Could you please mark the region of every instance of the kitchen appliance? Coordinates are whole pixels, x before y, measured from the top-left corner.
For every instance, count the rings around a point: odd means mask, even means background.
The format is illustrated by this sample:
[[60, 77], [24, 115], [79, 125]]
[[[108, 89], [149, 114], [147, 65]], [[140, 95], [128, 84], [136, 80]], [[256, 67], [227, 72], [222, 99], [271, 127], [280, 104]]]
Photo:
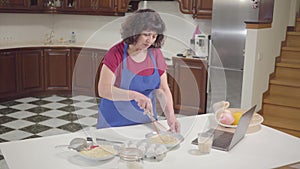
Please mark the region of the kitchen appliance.
[[[213, 0], [211, 39], [210, 52], [208, 62], [207, 107], [207, 112], [212, 112], [212, 104], [220, 101], [225, 100], [230, 102], [231, 107], [241, 107], [241, 97], [243, 77], [244, 57], [244, 53], [246, 34], [245, 21], [258, 21], [259, 17], [259, 8], [253, 8], [253, 2], [250, 0]], [[271, 0], [264, 0], [265, 2]]]
[[202, 34], [196, 34], [195, 37], [195, 56], [199, 57], [200, 58], [207, 59], [207, 58], [209, 54], [209, 41], [210, 35]]

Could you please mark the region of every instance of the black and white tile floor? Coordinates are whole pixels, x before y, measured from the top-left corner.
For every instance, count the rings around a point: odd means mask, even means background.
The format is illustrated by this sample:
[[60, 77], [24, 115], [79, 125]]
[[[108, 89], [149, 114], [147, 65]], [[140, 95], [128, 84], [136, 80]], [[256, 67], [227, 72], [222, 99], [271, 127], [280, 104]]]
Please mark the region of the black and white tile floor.
[[[0, 143], [17, 140], [21, 140], [67, 133], [75, 132], [83, 129], [86, 127], [95, 127], [97, 122], [98, 104], [101, 99], [88, 96], [78, 95], [80, 96], [64, 95], [49, 95], [51, 96], [30, 97], [4, 102], [0, 102]], [[8, 169], [8, 167], [0, 149], [0, 169]], [[161, 115], [158, 119], [165, 119]]]
[[49, 135], [73, 132], [80, 130], [84, 127], [89, 126], [95, 126], [97, 121], [98, 100], [88, 96], [65, 96], [53, 95], [48, 97], [29, 97], [11, 101], [2, 103], [0, 103], [0, 142], [25, 139], [37, 137], [49, 136]]
[[[97, 121], [98, 105], [99, 99], [87, 96], [50, 95], [52, 96], [34, 97], [29, 97], [0, 103], [0, 143], [10, 141], [27, 139], [74, 132], [81, 130], [86, 127], [95, 127]], [[4, 157], [0, 154], [0, 169], [7, 169], [8, 167], [5, 163]]]

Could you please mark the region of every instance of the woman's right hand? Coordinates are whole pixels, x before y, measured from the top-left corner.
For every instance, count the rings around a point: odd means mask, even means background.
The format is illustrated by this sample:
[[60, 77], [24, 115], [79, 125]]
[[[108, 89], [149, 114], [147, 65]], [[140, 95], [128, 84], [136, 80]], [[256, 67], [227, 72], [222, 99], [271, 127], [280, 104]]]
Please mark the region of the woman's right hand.
[[144, 110], [145, 113], [149, 111], [152, 115], [153, 111], [153, 106], [151, 100], [151, 99], [144, 95], [138, 92], [135, 92], [134, 97], [134, 99], [137, 103], [140, 108]]

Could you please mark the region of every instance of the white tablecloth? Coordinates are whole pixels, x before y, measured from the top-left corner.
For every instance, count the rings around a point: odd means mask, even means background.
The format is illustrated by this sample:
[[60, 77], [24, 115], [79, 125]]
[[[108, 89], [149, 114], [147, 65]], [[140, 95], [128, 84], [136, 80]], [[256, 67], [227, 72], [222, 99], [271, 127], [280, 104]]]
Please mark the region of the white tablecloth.
[[[182, 134], [186, 139], [176, 148], [167, 153], [167, 155], [161, 162], [150, 161], [144, 160], [143, 169], [187, 169], [210, 168], [229, 168], [234, 169], [247, 168], [264, 169], [277, 167], [300, 161], [300, 139], [265, 126], [262, 126], [260, 130], [254, 133], [248, 134], [229, 152], [225, 152], [213, 149], [211, 153], [207, 155], [195, 155], [194, 152], [198, 151], [196, 146], [190, 143], [196, 136], [198, 132], [202, 130], [206, 123], [208, 115], [199, 115], [179, 118], [182, 128]], [[39, 138], [4, 143], [0, 144], [0, 148], [10, 169], [103, 169], [115, 168], [119, 160], [117, 156], [111, 160], [105, 161], [89, 161], [81, 157], [76, 155], [71, 151], [67, 151], [63, 148], [55, 148], [56, 145], [68, 144], [70, 140], [76, 137], [83, 137], [90, 136], [121, 140], [136, 139], [143, 139], [147, 133], [152, 131], [151, 125], [137, 125], [132, 126], [94, 130], [87, 130], [84, 132], [80, 132], [69, 134], [65, 134]]]

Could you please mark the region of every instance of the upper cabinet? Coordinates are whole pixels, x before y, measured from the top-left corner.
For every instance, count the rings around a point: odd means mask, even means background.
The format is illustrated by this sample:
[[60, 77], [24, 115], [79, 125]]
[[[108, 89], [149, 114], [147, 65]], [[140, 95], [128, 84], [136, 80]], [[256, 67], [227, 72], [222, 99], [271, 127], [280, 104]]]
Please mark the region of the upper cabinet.
[[0, 8], [3, 9], [11, 9], [9, 8], [18, 9], [23, 9], [27, 8], [27, 0], [0, 0]]
[[178, 0], [180, 9], [181, 12], [185, 14], [192, 14], [193, 18], [202, 19], [211, 19], [212, 14], [212, 10], [213, 0]]
[[[120, 12], [127, 12], [129, 7], [130, 0], [116, 0], [118, 5], [117, 6], [117, 10]], [[139, 1], [136, 0], [132, 3], [137, 3], [137, 5]]]
[[108, 15], [123, 16], [128, 11], [128, 7], [131, 0], [0, 0], [0, 12], [15, 13], [47, 13], [70, 14], [94, 15]]

